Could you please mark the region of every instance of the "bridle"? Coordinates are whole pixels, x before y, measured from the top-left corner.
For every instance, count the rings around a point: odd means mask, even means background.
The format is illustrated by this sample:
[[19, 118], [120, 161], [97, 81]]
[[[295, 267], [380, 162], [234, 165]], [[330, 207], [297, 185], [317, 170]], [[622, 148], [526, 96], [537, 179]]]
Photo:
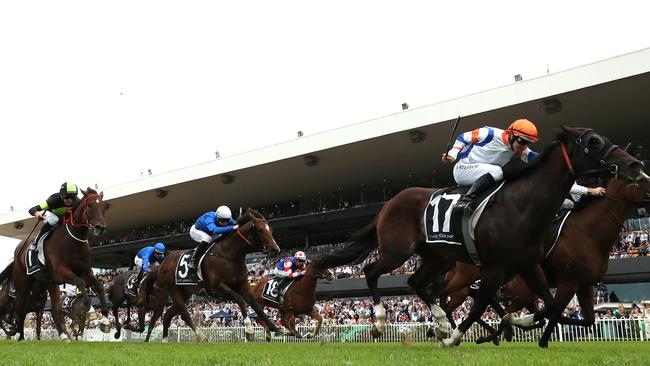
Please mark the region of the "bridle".
[[[614, 149], [620, 148], [591, 129], [585, 129], [577, 138], [569, 135], [568, 138], [573, 139], [574, 144], [573, 157], [570, 157], [565, 143], [561, 141], [561, 147], [564, 160], [571, 174], [576, 178], [584, 176], [604, 173], [608, 173], [613, 176], [617, 177], [619, 173], [619, 167], [616, 163], [608, 164], [607, 159]], [[601, 167], [596, 169], [591, 169], [583, 171], [576, 171], [574, 167], [574, 162], [579, 153], [591, 160], [599, 161]], [[599, 146], [591, 148], [588, 144], [592, 137], [598, 138]], [[632, 181], [636, 181], [629, 177], [625, 177]]]
[[93, 228], [93, 225], [89, 223], [89, 220], [87, 216], [88, 206], [89, 201], [93, 199], [97, 199], [101, 196], [98, 194], [90, 194], [84, 197], [80, 205], [82, 222], [80, 223], [74, 223], [74, 214], [72, 206], [68, 208], [64, 216], [64, 224], [68, 233], [71, 237], [77, 241], [84, 243], [88, 243], [88, 239], [81, 239], [75, 236], [70, 230], [70, 226], [75, 227], [79, 227], [88, 229]]

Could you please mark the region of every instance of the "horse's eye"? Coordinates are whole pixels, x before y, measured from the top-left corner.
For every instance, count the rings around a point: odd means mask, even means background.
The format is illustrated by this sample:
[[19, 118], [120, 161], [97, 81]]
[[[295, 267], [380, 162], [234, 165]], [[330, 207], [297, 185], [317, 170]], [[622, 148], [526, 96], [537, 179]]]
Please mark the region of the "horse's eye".
[[590, 148], [596, 149], [597, 148], [601, 148], [605, 143], [603, 139], [598, 136], [591, 136], [593, 137], [589, 138], [588, 144]]

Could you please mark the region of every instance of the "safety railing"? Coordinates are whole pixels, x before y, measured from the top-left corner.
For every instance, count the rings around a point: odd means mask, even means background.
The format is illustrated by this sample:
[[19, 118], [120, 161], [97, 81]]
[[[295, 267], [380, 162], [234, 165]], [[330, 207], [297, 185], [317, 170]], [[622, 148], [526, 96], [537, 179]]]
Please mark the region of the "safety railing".
[[[305, 337], [301, 338], [271, 335], [268, 341], [277, 343], [321, 341], [326, 342], [422, 342], [431, 341], [427, 337], [428, 323], [394, 323], [386, 325], [384, 334], [380, 338], [372, 339], [370, 324], [343, 325], [323, 325], [316, 337], [306, 337], [314, 328], [307, 326], [298, 326], [297, 330]], [[551, 342], [624, 341], [647, 341], [650, 337], [650, 319], [598, 319], [594, 325], [587, 327], [560, 325], [555, 329], [551, 338]], [[198, 328], [207, 338], [209, 342], [220, 343], [246, 342], [245, 329], [242, 325], [233, 327], [204, 327]], [[197, 339], [191, 328], [172, 326], [169, 331], [168, 341], [173, 342], [193, 342]], [[514, 327], [513, 342], [525, 342], [538, 341], [544, 329], [537, 329], [526, 332]], [[116, 341], [113, 336], [115, 330], [105, 334], [96, 329], [87, 329], [81, 339], [88, 341]], [[475, 324], [466, 333], [462, 339], [466, 342], [474, 342], [480, 337], [489, 335], [488, 331]], [[142, 342], [145, 338], [146, 330], [143, 334], [123, 331], [122, 336], [118, 341]], [[254, 327], [256, 342], [266, 342], [266, 333], [262, 327]], [[41, 339], [59, 339], [55, 330], [49, 329], [41, 331]], [[151, 341], [157, 342], [162, 340], [162, 327], [158, 326], [152, 330]], [[26, 329], [26, 338], [35, 340], [35, 329]], [[487, 323], [496, 329], [499, 325], [499, 321], [488, 321]]]

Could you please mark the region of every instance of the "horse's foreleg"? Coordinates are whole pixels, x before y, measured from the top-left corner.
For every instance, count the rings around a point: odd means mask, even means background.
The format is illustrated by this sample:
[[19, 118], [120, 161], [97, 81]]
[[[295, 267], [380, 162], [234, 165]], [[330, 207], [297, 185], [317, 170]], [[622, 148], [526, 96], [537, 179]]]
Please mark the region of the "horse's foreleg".
[[[276, 327], [274, 323], [270, 321], [263, 308], [258, 302], [250, 287], [248, 286], [244, 286], [241, 291], [244, 300], [248, 302], [252, 309], [256, 312], [257, 316], [257, 321], [258, 323], [260, 318], [266, 324], [268, 329], [278, 335], [282, 334], [281, 330]], [[245, 308], [242, 308], [242, 315], [247, 316]]]
[[[152, 316], [149, 322], [149, 326], [147, 332], [146, 339], [145, 337], [145, 342], [149, 342], [152, 331], [155, 326], [155, 325], [158, 320], [162, 315], [163, 311], [163, 307], [157, 307], [155, 308], [154, 308]], [[166, 339], [166, 334], [164, 336]], [[168, 326], [166, 329], [168, 330]]]
[[[559, 318], [559, 324], [582, 326], [583, 327], [588, 327], [594, 324], [595, 320], [594, 307], [594, 287], [590, 284], [580, 286], [577, 292], [578, 303], [581, 304], [583, 319], [577, 319], [565, 317], [564, 316]], [[560, 302], [558, 298], [558, 305]]]
[[[104, 291], [104, 287], [102, 283], [93, 275], [92, 271], [88, 272], [85, 277], [87, 283], [94, 289], [100, 301], [101, 311], [102, 316], [108, 316], [109, 313], [107, 305], [106, 298]], [[91, 306], [88, 304], [88, 308]]]
[[453, 332], [451, 338], [443, 339], [441, 345], [444, 347], [450, 347], [457, 346], [460, 342], [463, 336], [473, 323], [474, 323], [481, 317], [490, 301], [494, 296], [505, 280], [505, 274], [502, 268], [496, 267], [481, 274], [482, 282], [474, 302], [467, 317]]
[[167, 342], [168, 332], [172, 320], [178, 313], [177, 307], [173, 304], [165, 311], [165, 312], [163, 316], [163, 322], [162, 320], [163, 330], [162, 338], [163, 342]]
[[36, 312], [36, 336], [37, 340], [41, 340], [42, 316], [43, 318], [44, 309], [41, 307], [39, 307]]
[[[119, 339], [121, 335], [121, 331], [122, 325], [119, 318], [119, 307], [123, 300], [118, 298], [112, 297], [112, 301], [113, 305], [112, 307], [112, 311], [115, 321], [116, 333], [115, 331], [114, 337], [115, 339]], [[127, 307], [127, 313], [131, 312], [130, 311], [128, 305]]]
[[[543, 318], [548, 317], [549, 321], [539, 342], [539, 347], [548, 347], [548, 341], [557, 324], [558, 319], [561, 315], [562, 307], [556, 306], [556, 302], [550, 293], [549, 286], [546, 278], [540, 265], [537, 265], [526, 271], [519, 273], [530, 287], [544, 302], [544, 308], [540, 311], [534, 313], [532, 317], [534, 322], [540, 321]], [[571, 297], [575, 292], [575, 288], [572, 289]], [[559, 288], [556, 293], [556, 297], [558, 296]], [[568, 304], [569, 298], [564, 305]]]
[[[562, 317], [562, 310], [566, 307], [573, 297], [576, 292], [577, 284], [564, 282], [559, 285], [556, 291], [554, 304], [555, 302], [555, 307], [552, 313], [548, 312], [549, 321], [538, 343], [540, 347], [544, 348], [548, 347], [549, 340], [558, 322]], [[546, 309], [546, 302], [545, 307]]]
[[[247, 303], [243, 296], [236, 292], [224, 282], [218, 285], [218, 291], [234, 300], [238, 305], [240, 309], [245, 327], [246, 340], [254, 340], [255, 336], [251, 321], [247, 313]], [[276, 329], [275, 325], [272, 325], [250, 291], [250, 286], [247, 285], [241, 289], [246, 294], [248, 298], [255, 302], [256, 307], [252, 308], [257, 312], [257, 316], [260, 317], [269, 324], [269, 329]]]
[[[64, 329], [65, 320], [62, 313], [60, 293], [59, 286], [56, 284], [52, 284], [48, 287], [48, 291], [50, 295], [51, 305], [52, 308], [51, 312], [55, 325], [60, 338], [64, 341], [70, 341], [67, 333]], [[79, 282], [84, 282], [79, 279]]]
[[288, 336], [293, 336], [297, 338], [302, 338], [302, 337], [295, 328], [295, 318], [293, 312], [289, 311], [287, 311], [282, 315], [281, 320], [281, 324], [289, 331]]
[[316, 320], [317, 322], [316, 327], [314, 331], [309, 333], [308, 336], [310, 338], [316, 337], [319, 333], [322, 323], [323, 320], [321, 315], [320, 315], [315, 307], [313, 307], [311, 311], [310, 316], [311, 318]]

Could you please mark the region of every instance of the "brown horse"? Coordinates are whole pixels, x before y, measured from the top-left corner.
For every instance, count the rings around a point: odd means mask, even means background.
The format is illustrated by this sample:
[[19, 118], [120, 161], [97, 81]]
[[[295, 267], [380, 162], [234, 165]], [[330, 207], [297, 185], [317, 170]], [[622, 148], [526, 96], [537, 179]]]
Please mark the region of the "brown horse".
[[[630, 184], [618, 179], [610, 179], [605, 197], [597, 199], [592, 198], [581, 208], [572, 212], [568, 217], [554, 247], [552, 239], [546, 242], [546, 260], [542, 263], [547, 276], [557, 284], [555, 299], [558, 306], [556, 311], [560, 313], [558, 320], [560, 324], [589, 327], [595, 323], [594, 304], [594, 284], [601, 282], [608, 268], [610, 248], [616, 240], [622, 228], [625, 215], [630, 209], [641, 206], [650, 207], [650, 187], [646, 184]], [[511, 313], [537, 303], [537, 297], [524, 281], [516, 277], [504, 287], [503, 292], [508, 303], [507, 311]], [[562, 311], [576, 294], [583, 310], [583, 319], [575, 319], [561, 316]], [[533, 327], [531, 316], [515, 319], [510, 315], [504, 319], [503, 324], [512, 324], [525, 327]], [[554, 324], [548, 324], [540, 342], [547, 344], [552, 334]]]
[[90, 308], [83, 300], [83, 294], [79, 294], [75, 296], [73, 301], [71, 305], [62, 309], [64, 316], [68, 317], [71, 321], [70, 328], [71, 334], [77, 341], [80, 335], [81, 337], [85, 329], [87, 318], [87, 314]]
[[[155, 274], [148, 276], [146, 281], [155, 280], [153, 295], [150, 306], [156, 308], [149, 324], [149, 333], [160, 316], [168, 293], [173, 303], [163, 316], [163, 341], [166, 341], [171, 320], [180, 313], [182, 319], [193, 329], [198, 341], [207, 341], [205, 335], [198, 331], [187, 310], [186, 303], [191, 295], [205, 293], [213, 297], [224, 297], [234, 300], [240, 307], [246, 329], [247, 338], [252, 339], [254, 333], [251, 322], [247, 315], [247, 302], [268, 326], [270, 330], [280, 334], [279, 329], [269, 320], [256, 300], [247, 279], [247, 268], [245, 262], [245, 255], [262, 245], [266, 251], [275, 255], [280, 252], [279, 248], [272, 235], [272, 230], [263, 216], [256, 211], [249, 208], [237, 221], [240, 229], [227, 235], [210, 248], [201, 264], [201, 268], [203, 276], [203, 286], [177, 285], [175, 280], [176, 276], [176, 268], [180, 255], [184, 252], [173, 252], [163, 260]], [[138, 304], [140, 326], [143, 330], [144, 312], [144, 307]], [[144, 292], [143, 297], [148, 298], [150, 294]]]
[[[115, 323], [116, 331], [114, 335], [114, 339], [119, 339], [121, 335], [121, 330], [122, 326], [130, 325], [131, 319], [131, 307], [135, 306], [137, 299], [137, 295], [134, 296], [126, 292], [127, 282], [131, 276], [138, 273], [138, 270], [132, 270], [121, 273], [113, 278], [113, 282], [107, 291], [108, 297], [112, 304], [112, 312], [115, 319]], [[127, 312], [127, 317], [123, 324], [119, 321], [119, 308], [126, 308]]]
[[[16, 334], [17, 315], [16, 306], [16, 298], [10, 294], [10, 290], [14, 286], [11, 278], [7, 278], [2, 284], [0, 288], [0, 327], [5, 333], [8, 338]], [[34, 287], [30, 302], [27, 311], [36, 313], [36, 334], [37, 340], [41, 340], [41, 330], [42, 318], [47, 298], [46, 291], [36, 287]], [[13, 272], [13, 262], [4, 270]]]
[[[319, 332], [322, 322], [322, 318], [314, 306], [316, 299], [316, 291], [317, 280], [320, 278], [327, 280], [333, 280], [333, 273], [326, 268], [326, 263], [322, 262], [317, 258], [312, 261], [308, 266], [304, 276], [295, 280], [285, 294], [281, 305], [270, 301], [265, 300], [262, 296], [265, 285], [269, 282], [269, 277], [263, 277], [254, 287], [253, 293], [259, 304], [278, 309], [281, 314], [281, 324], [290, 331], [287, 335], [299, 338], [304, 337], [295, 329], [295, 317], [298, 315], [307, 315], [318, 322], [313, 332], [307, 333], [307, 338], [315, 337]], [[259, 323], [266, 329], [266, 340], [270, 340], [271, 334], [263, 321]]]
[[[463, 335], [481, 315], [499, 288], [515, 274], [520, 273], [546, 304], [545, 310], [536, 315], [536, 320], [554, 313], [554, 304], [545, 276], [539, 264], [543, 258], [543, 238], [555, 212], [559, 209], [577, 176], [614, 171], [631, 182], [646, 179], [641, 171], [643, 164], [592, 130], [563, 127], [551, 144], [514, 179], [507, 180], [499, 191], [493, 196], [494, 200], [484, 211], [475, 228], [475, 239], [482, 264], [481, 271], [482, 284], [468, 317], [455, 329], [451, 338], [442, 340], [442, 346], [458, 346]], [[373, 336], [379, 336], [384, 331], [386, 314], [376, 282], [380, 275], [396, 269], [415, 253], [421, 256], [422, 264], [409, 279], [409, 284], [430, 308], [438, 324], [437, 335], [446, 336], [448, 324], [445, 312], [432, 301], [439, 293], [441, 285], [429, 291], [429, 284], [451, 268], [456, 261], [471, 262], [466, 249], [461, 246], [439, 245], [426, 245], [423, 229], [423, 213], [435, 189], [419, 188], [408, 188], [399, 193], [386, 203], [372, 224], [357, 234], [349, 245], [337, 254], [341, 262], [364, 259], [374, 248], [379, 247], [380, 255], [378, 260], [365, 266], [364, 273], [373, 297], [375, 318]]]
[[[101, 302], [102, 314], [108, 314], [102, 286], [92, 273], [90, 250], [88, 242], [88, 235], [91, 229], [96, 236], [106, 231], [106, 223], [103, 215], [108, 206], [103, 200], [103, 194], [88, 188], [87, 191], [82, 190], [83, 198], [80, 204], [74, 210], [70, 208], [64, 216], [62, 224], [55, 227], [44, 242], [45, 269], [27, 276], [25, 257], [31, 238], [28, 238], [16, 247], [14, 259], [13, 278], [17, 292], [17, 332], [20, 333], [19, 340], [24, 340], [24, 321], [32, 290], [37, 282], [47, 287], [53, 307], [52, 314], [59, 335], [62, 340], [70, 340], [63, 329], [59, 284], [68, 283], [77, 287], [83, 295], [83, 302], [89, 307], [90, 301], [86, 287], [86, 283], [94, 288]], [[5, 278], [0, 277], [0, 282]]]

